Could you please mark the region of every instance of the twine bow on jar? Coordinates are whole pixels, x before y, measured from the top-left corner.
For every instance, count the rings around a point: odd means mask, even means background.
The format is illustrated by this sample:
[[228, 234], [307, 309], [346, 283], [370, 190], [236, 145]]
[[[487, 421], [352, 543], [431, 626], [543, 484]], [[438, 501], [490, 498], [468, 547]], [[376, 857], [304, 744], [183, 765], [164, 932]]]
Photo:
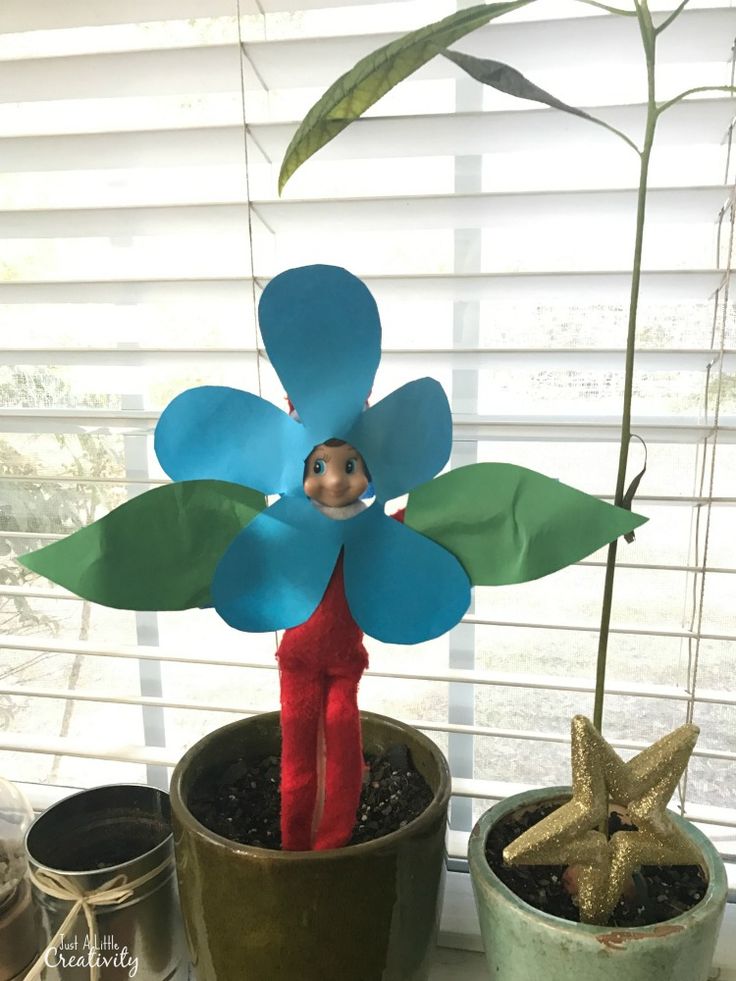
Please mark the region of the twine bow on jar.
[[36, 888], [47, 895], [73, 904], [68, 914], [26, 975], [23, 981], [35, 981], [47, 965], [47, 957], [50, 952], [57, 950], [57, 944], [82, 911], [86, 920], [89, 943], [87, 958], [89, 963], [90, 981], [99, 981], [100, 971], [96, 948], [97, 926], [95, 912], [95, 907], [119, 905], [131, 897], [136, 889], [148, 882], [174, 863], [170, 855], [162, 863], [135, 879], [128, 881], [127, 876], [121, 873], [93, 889], [85, 890], [72, 878], [49, 870], [29, 871], [31, 881]]

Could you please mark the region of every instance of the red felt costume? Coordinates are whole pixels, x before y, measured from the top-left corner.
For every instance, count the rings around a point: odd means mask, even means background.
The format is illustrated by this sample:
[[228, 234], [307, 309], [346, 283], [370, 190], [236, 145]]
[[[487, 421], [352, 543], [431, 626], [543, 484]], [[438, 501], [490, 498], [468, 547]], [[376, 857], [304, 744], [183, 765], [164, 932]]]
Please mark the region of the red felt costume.
[[[345, 597], [343, 575], [343, 557], [341, 552], [323, 598], [311, 617], [302, 624], [285, 632], [277, 653], [280, 671], [282, 744], [281, 815], [282, 848], [288, 850], [321, 850], [340, 847], [349, 840], [355, 823], [362, 781], [363, 763], [357, 690], [361, 676], [368, 664], [368, 656], [363, 644], [363, 633], [352, 617]], [[318, 774], [324, 754], [324, 802], [318, 800]], [[403, 521], [402, 510], [392, 516]], [[324, 734], [324, 751], [320, 741]]]

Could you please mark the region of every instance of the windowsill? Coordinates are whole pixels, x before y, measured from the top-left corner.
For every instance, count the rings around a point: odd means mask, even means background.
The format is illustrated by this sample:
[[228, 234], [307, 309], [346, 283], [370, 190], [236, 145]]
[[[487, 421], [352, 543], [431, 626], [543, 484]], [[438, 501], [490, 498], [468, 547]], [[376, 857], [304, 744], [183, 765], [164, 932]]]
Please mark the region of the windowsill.
[[435, 951], [429, 975], [429, 981], [488, 981], [488, 970], [486, 966], [484, 955], [480, 952], [438, 946]]
[[[438, 945], [430, 974], [430, 981], [487, 981], [488, 978], [469, 874], [448, 871]], [[721, 981], [736, 981], [736, 904], [731, 903], [727, 905], [716, 951], [712, 978]]]
[[[438, 940], [431, 966], [429, 981], [489, 981], [470, 878], [467, 872], [448, 871]], [[731, 901], [727, 905], [714, 958], [713, 981], [736, 981], [736, 904], [733, 900], [736, 893], [736, 866], [729, 864], [727, 868]], [[71, 792], [73, 788], [63, 788], [34, 785], [32, 794], [29, 787], [23, 787], [30, 797], [35, 810], [39, 812]], [[450, 853], [456, 857], [465, 854], [467, 849], [467, 835], [458, 836], [458, 832], [450, 832]]]

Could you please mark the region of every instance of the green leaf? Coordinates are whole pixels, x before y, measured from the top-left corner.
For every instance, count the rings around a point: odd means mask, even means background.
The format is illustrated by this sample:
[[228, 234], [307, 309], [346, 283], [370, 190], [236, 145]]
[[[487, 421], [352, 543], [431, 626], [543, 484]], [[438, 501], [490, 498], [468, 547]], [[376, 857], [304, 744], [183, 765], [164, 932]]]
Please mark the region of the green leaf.
[[460, 560], [474, 585], [498, 585], [523, 582], [542, 577], [576, 562], [645, 522], [646, 518], [609, 504], [534, 471], [506, 463], [481, 463], [458, 468], [410, 492], [404, 523], [450, 550]]
[[224, 481], [192, 480], [163, 485], [131, 499], [96, 522], [53, 544], [18, 558], [23, 565], [90, 601], [120, 609], [143, 610], [177, 610], [210, 605], [209, 587], [216, 566], [231, 541], [265, 506], [265, 496], [249, 488]]
[[444, 55], [473, 78], [500, 91], [518, 98], [541, 103], [587, 120], [601, 126], [618, 136], [639, 153], [637, 146], [626, 134], [602, 120], [578, 108], [568, 105], [537, 86], [515, 69], [503, 63], [488, 59], [481, 59], [460, 52], [444, 51]]
[[490, 59], [481, 59], [461, 52], [445, 51], [444, 56], [457, 65], [477, 81], [518, 98], [538, 102], [594, 122], [601, 122], [581, 109], [568, 105], [534, 84], [518, 71], [510, 66]]
[[535, 0], [510, 0], [502, 3], [481, 4], [458, 11], [439, 21], [409, 33], [366, 56], [333, 84], [307, 114], [286, 150], [279, 176], [279, 193], [299, 166], [362, 114], [392, 88], [456, 41], [494, 19]]

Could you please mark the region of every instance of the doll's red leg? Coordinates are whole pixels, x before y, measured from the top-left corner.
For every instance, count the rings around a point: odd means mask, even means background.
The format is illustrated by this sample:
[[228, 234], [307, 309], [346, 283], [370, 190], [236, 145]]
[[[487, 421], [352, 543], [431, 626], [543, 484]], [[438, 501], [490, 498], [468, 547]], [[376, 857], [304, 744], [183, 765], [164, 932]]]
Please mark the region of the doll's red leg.
[[341, 847], [349, 840], [354, 826], [360, 797], [363, 769], [360, 723], [357, 701], [357, 689], [361, 674], [346, 676], [328, 677], [325, 710], [326, 773], [324, 810], [313, 847], [318, 850]]
[[309, 670], [296, 670], [282, 667], [280, 673], [282, 750], [281, 773], [281, 824], [282, 848], [286, 850], [308, 850], [312, 848], [312, 823], [316, 800], [318, 735], [320, 717], [323, 711], [325, 692], [324, 680]]

